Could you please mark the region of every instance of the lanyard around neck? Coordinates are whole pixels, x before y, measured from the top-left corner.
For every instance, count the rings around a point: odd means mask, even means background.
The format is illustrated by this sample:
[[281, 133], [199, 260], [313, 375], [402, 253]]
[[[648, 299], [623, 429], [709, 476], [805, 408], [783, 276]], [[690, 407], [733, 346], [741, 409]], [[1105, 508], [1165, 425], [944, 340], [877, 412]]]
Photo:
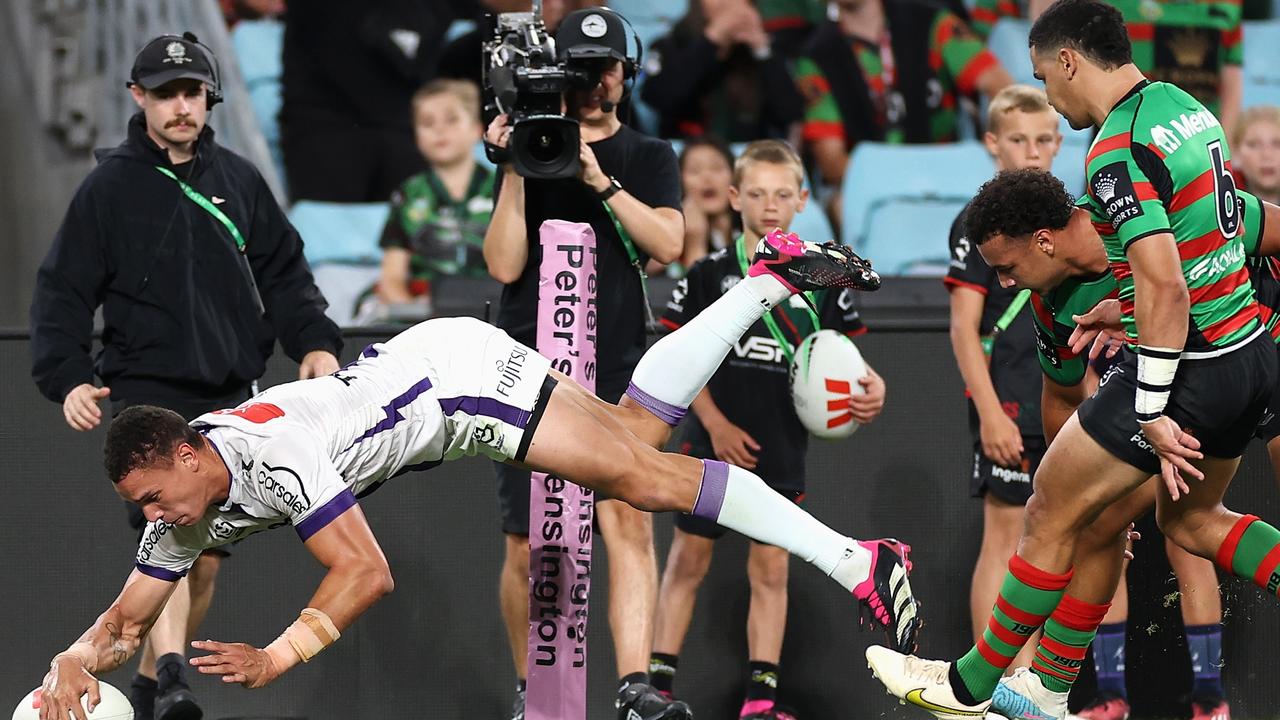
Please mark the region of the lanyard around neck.
[[[773, 338], [784, 354], [789, 366], [793, 363], [794, 348], [781, 331], [770, 310], [763, 315], [763, 319]], [[735, 252], [743, 278], [748, 277], [749, 266], [746, 257], [745, 240], [744, 236], [739, 236], [734, 244]], [[818, 316], [807, 304], [805, 308], [811, 321], [815, 332], [821, 328]], [[810, 303], [814, 302], [812, 294], [806, 291]]]
[[646, 326], [651, 331], [655, 329], [656, 323], [649, 300], [649, 295], [647, 289], [647, 276], [634, 243], [611, 207], [606, 202], [602, 202], [604, 209], [610, 218], [621, 241], [627, 253], [629, 261], [638, 274], [641, 286]]
[[179, 178], [170, 169], [160, 166], [155, 166], [158, 171], [174, 180], [179, 186], [184, 194], [220, 222], [230, 233], [240, 254], [246, 253], [246, 244], [240, 232], [231, 219], [226, 214], [204, 195]]

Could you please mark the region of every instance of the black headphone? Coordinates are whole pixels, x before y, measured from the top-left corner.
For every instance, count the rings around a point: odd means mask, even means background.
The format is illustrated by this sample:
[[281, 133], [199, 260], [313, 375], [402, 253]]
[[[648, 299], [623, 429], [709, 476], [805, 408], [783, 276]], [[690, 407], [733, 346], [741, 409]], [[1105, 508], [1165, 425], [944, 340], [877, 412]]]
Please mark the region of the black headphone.
[[200, 41], [194, 33], [187, 31], [181, 35], [171, 34], [165, 34], [158, 36], [147, 43], [138, 53], [135, 57], [134, 63], [136, 67], [139, 58], [144, 50], [153, 43], [160, 40], [185, 41], [195, 46], [204, 57], [212, 73], [212, 86], [206, 86], [206, 109], [210, 110], [216, 105], [224, 100], [221, 90], [221, 75], [220, 66], [217, 57], [209, 47]]

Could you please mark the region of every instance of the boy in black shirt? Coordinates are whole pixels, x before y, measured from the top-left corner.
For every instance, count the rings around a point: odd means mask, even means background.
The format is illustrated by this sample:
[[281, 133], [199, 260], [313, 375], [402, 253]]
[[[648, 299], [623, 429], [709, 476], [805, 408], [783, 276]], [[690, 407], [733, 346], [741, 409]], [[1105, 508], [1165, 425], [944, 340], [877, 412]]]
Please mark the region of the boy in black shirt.
[[[825, 326], [854, 336], [865, 332], [850, 290], [813, 292], [817, 315], [800, 299], [779, 306], [749, 329], [690, 407], [695, 415], [688, 420], [682, 452], [702, 458], [716, 458], [756, 472], [769, 486], [799, 503], [803, 498], [808, 435], [794, 412], [788, 374], [792, 350], [809, 334]], [[681, 326], [743, 278], [754, 243], [775, 227], [786, 229], [809, 195], [802, 187], [802, 165], [793, 150], [781, 141], [765, 140], [749, 144], [736, 163], [730, 200], [743, 217], [744, 233], [734, 244], [696, 263], [675, 290], [661, 322], [672, 329]], [[751, 593], [748, 633], [750, 672], [747, 693], [740, 716], [760, 720], [791, 717], [774, 705], [786, 615], [788, 554], [775, 546], [752, 543], [748, 565]], [[690, 515], [680, 515], [660, 591], [650, 672], [655, 688], [671, 694], [678, 654], [693, 611], [696, 593], [709, 565], [715, 540], [727, 532], [722, 526]], [[856, 422], [872, 422], [883, 406], [886, 385], [871, 369], [860, 381], [866, 393], [851, 395], [850, 404]], [[777, 439], [763, 447], [756, 438]]]

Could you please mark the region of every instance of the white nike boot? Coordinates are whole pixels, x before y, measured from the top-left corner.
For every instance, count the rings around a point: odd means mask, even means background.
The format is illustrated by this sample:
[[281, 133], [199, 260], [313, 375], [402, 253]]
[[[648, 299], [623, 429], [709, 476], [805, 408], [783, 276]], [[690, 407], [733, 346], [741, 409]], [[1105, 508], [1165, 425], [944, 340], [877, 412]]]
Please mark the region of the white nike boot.
[[1002, 678], [993, 695], [991, 706], [991, 711], [1011, 720], [1063, 720], [1067, 717], [1069, 692], [1053, 692], [1044, 687], [1040, 677], [1026, 668], [1019, 668], [1010, 676]]
[[910, 704], [928, 711], [941, 720], [971, 720], [985, 717], [991, 701], [983, 701], [975, 705], [964, 704], [957, 700], [951, 687], [948, 676], [951, 662], [925, 660], [879, 646], [871, 646], [866, 649], [866, 658], [874, 676], [884, 684], [888, 693], [897, 697], [905, 704]]

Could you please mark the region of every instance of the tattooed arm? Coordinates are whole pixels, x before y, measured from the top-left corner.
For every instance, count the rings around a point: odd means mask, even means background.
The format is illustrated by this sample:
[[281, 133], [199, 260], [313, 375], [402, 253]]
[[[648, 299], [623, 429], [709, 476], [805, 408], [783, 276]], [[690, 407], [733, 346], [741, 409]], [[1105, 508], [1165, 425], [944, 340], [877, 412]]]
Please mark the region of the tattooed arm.
[[88, 693], [90, 710], [100, 702], [98, 683], [94, 675], [108, 672], [121, 666], [135, 652], [161, 612], [177, 583], [151, 577], [134, 569], [119, 596], [97, 620], [70, 648], [54, 657], [42, 688], [41, 720], [64, 720], [69, 713], [80, 720], [86, 718], [79, 698]]

